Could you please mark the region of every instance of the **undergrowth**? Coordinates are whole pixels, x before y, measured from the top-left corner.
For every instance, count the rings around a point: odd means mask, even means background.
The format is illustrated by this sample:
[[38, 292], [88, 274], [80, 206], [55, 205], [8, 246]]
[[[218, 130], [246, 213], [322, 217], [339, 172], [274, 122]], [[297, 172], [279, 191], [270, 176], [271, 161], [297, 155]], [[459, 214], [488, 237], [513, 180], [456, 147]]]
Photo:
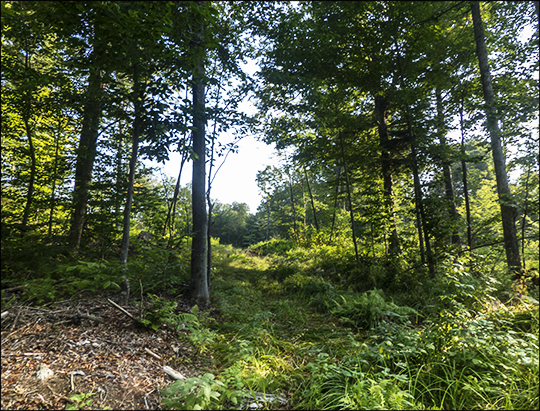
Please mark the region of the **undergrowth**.
[[[384, 259], [362, 256], [360, 266], [356, 268], [351, 248], [340, 245], [316, 244], [308, 248], [297, 247], [291, 242], [275, 240], [243, 250], [213, 243], [212, 312], [200, 312], [195, 305], [189, 313], [178, 313], [174, 297], [181, 293], [188, 279], [189, 254], [186, 250], [170, 249], [160, 246], [139, 246], [127, 265], [134, 295], [141, 296], [149, 303], [141, 314], [146, 325], [156, 330], [165, 324], [175, 329], [200, 357], [208, 359], [208, 367], [195, 377], [172, 385], [162, 393], [164, 406], [177, 409], [246, 409], [269, 394], [275, 395], [263, 403], [265, 408], [314, 409], [539, 409], [538, 290], [529, 282], [513, 282], [505, 270], [486, 258], [442, 256], [434, 277], [421, 268], [408, 268]], [[27, 248], [15, 241], [8, 249], [10, 260], [2, 263], [3, 287], [19, 284], [23, 277], [26, 288], [21, 290], [22, 300], [40, 304], [84, 291], [118, 292], [121, 266], [115, 261], [54, 253], [50, 247], [33, 250], [33, 258], [43, 259], [43, 264], [22, 264]], [[15, 301], [2, 291], [2, 311]]]
[[[220, 313], [220, 320], [208, 325], [213, 337], [208, 348], [214, 359], [215, 378], [224, 384], [216, 390], [226, 395], [215, 399], [214, 407], [247, 409], [247, 402], [230, 403], [234, 393], [272, 393], [288, 396], [288, 409], [538, 409], [538, 306], [525, 300], [500, 301], [503, 275], [493, 271], [488, 274], [479, 274], [477, 265], [466, 259], [447, 258], [439, 267], [436, 277], [431, 278], [421, 271], [400, 294], [394, 288], [365, 290], [350, 283], [349, 264], [346, 255], [336, 256], [332, 268], [319, 266], [317, 250], [282, 249], [276, 254], [251, 251], [247, 253], [219, 245], [215, 250], [216, 273], [212, 291], [214, 305]], [[382, 285], [390, 267], [382, 261], [380, 267], [372, 267], [368, 274], [355, 273]], [[276, 248], [278, 243], [258, 246], [257, 250]], [[278, 409], [279, 405], [270, 403], [264, 406]]]

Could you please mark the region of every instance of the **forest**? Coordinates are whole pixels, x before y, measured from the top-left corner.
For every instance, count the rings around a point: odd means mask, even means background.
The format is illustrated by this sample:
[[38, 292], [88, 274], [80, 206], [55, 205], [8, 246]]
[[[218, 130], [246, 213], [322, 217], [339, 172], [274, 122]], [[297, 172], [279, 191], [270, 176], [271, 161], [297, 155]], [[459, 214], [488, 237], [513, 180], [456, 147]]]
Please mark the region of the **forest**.
[[[1, 409], [405, 409], [539, 409], [539, 2], [479, 1], [2, 1], [1, 105]], [[262, 200], [256, 211], [243, 202], [221, 203], [212, 192], [215, 177], [243, 138], [255, 138], [276, 148], [280, 164], [261, 168], [255, 178]], [[166, 177], [161, 166], [176, 154], [178, 178]], [[179, 184], [188, 167], [192, 170], [191, 184]], [[254, 113], [244, 110], [246, 100], [255, 105]], [[231, 190], [243, 190], [231, 180]]]

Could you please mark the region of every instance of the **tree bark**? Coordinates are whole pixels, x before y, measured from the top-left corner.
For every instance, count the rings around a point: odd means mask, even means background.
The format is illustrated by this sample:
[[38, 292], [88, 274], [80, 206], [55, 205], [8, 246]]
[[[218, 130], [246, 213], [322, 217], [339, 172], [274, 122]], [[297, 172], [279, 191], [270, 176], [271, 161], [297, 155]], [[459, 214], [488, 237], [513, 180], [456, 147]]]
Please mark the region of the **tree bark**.
[[352, 206], [349, 177], [345, 157], [344, 143], [343, 140], [342, 133], [340, 130], [339, 135], [341, 147], [341, 152], [344, 170], [346, 178], [346, 183], [347, 191], [350, 214], [352, 233], [352, 237], [355, 251], [356, 265], [360, 266], [358, 249], [355, 231], [355, 225], [354, 214]]
[[[93, 63], [90, 69], [89, 80], [85, 98], [84, 112], [83, 116], [81, 133], [77, 155], [77, 161], [75, 175], [75, 183], [73, 193], [73, 215], [69, 237], [69, 246], [76, 250], [80, 247], [81, 238], [86, 215], [88, 197], [94, 161], [96, 154], [96, 146], [98, 135], [98, 130], [102, 113], [103, 105], [103, 98], [102, 100], [103, 88], [102, 77], [100, 69], [95, 62], [96, 58], [99, 53], [97, 46], [100, 40], [94, 37], [94, 48], [91, 59]], [[96, 26], [95, 31], [98, 31]]]
[[[205, 29], [204, 24], [199, 24], [194, 35], [192, 46], [196, 59], [193, 76], [193, 146], [192, 146], [195, 157], [193, 161], [192, 184], [192, 195], [193, 235], [191, 257], [191, 297], [197, 301], [201, 309], [205, 309], [209, 301], [209, 294], [207, 278], [207, 214], [205, 198], [206, 194], [205, 161], [206, 156], [205, 131], [206, 117], [205, 112], [204, 53], [205, 55], [204, 36]], [[205, 1], [197, 2], [201, 8], [205, 8]]]
[[500, 204], [505, 248], [508, 268], [518, 273], [521, 269], [521, 263], [515, 221], [517, 217], [517, 213], [514, 200], [509, 187], [504, 155], [501, 143], [501, 134], [498, 123], [498, 117], [494, 94], [493, 90], [487, 51], [482, 22], [479, 2], [476, 1], [471, 4], [476, 46], [476, 53], [478, 58], [485, 103], [485, 109], [487, 120], [487, 129], [490, 135], [492, 152], [494, 163], [496, 178], [498, 195]]
[[392, 229], [389, 241], [390, 245], [389, 250], [391, 254], [399, 254], [401, 251], [394, 208], [393, 189], [393, 178], [390, 167], [391, 157], [390, 153], [386, 148], [389, 139], [388, 135], [386, 119], [386, 109], [388, 104], [386, 98], [378, 94], [375, 98], [375, 114], [378, 127], [379, 138], [381, 150], [381, 166], [383, 178], [383, 194], [385, 210], [388, 215]]
[[448, 146], [446, 138], [446, 128], [444, 124], [444, 115], [442, 103], [442, 96], [440, 90], [436, 89], [436, 96], [437, 118], [439, 139], [442, 150], [442, 160], [443, 176], [445, 184], [445, 195], [448, 206], [448, 212], [452, 227], [452, 231], [451, 240], [452, 244], [460, 244], [460, 238], [457, 229], [459, 222], [458, 220], [459, 216], [456, 207], [450, 160], [449, 162], [447, 158]]

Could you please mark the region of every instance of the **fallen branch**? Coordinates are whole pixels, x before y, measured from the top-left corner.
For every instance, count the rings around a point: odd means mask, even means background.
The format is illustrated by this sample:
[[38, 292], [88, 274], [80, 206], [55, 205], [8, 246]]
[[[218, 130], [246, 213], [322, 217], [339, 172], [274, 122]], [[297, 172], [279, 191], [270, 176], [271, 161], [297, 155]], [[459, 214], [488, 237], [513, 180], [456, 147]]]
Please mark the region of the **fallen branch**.
[[149, 354], [155, 358], [159, 360], [162, 360], [162, 358], [158, 355], [154, 353], [150, 350], [147, 348], [145, 348], [145, 351]]
[[2, 289], [2, 291], [8, 292], [10, 291], [14, 291], [28, 286], [28, 284], [24, 284], [26, 285], [22, 285], [9, 288]]
[[168, 366], [163, 366], [162, 370], [172, 378], [176, 380], [185, 380], [186, 378], [185, 376]]
[[138, 319], [132, 315], [123, 308], [111, 300], [109, 299], [107, 299], [108, 302], [123, 313], [129, 317], [134, 321], [138, 323], [141, 323], [141, 321], [142, 320]]

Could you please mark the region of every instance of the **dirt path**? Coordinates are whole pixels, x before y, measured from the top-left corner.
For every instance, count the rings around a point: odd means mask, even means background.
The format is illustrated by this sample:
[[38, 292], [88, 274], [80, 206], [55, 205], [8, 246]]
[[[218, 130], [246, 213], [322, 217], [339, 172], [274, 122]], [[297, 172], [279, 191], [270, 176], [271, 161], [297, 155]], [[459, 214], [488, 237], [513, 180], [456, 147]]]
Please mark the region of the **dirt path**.
[[[167, 364], [188, 378], [202, 373], [203, 366], [190, 346], [183, 344], [176, 333], [164, 327], [157, 332], [150, 332], [136, 324], [126, 316], [106, 302], [106, 296], [95, 296], [75, 302], [66, 301], [53, 304], [42, 310], [30, 307], [10, 307], [10, 314], [2, 319], [1, 344], [1, 409], [63, 409], [74, 394], [91, 394], [86, 409], [157, 409], [160, 405], [160, 391], [168, 386], [172, 380], [161, 369]], [[101, 318], [103, 322], [77, 317], [76, 313]], [[132, 307], [127, 310], [137, 316], [137, 307]], [[41, 374], [48, 375], [46, 379], [37, 378]]]

